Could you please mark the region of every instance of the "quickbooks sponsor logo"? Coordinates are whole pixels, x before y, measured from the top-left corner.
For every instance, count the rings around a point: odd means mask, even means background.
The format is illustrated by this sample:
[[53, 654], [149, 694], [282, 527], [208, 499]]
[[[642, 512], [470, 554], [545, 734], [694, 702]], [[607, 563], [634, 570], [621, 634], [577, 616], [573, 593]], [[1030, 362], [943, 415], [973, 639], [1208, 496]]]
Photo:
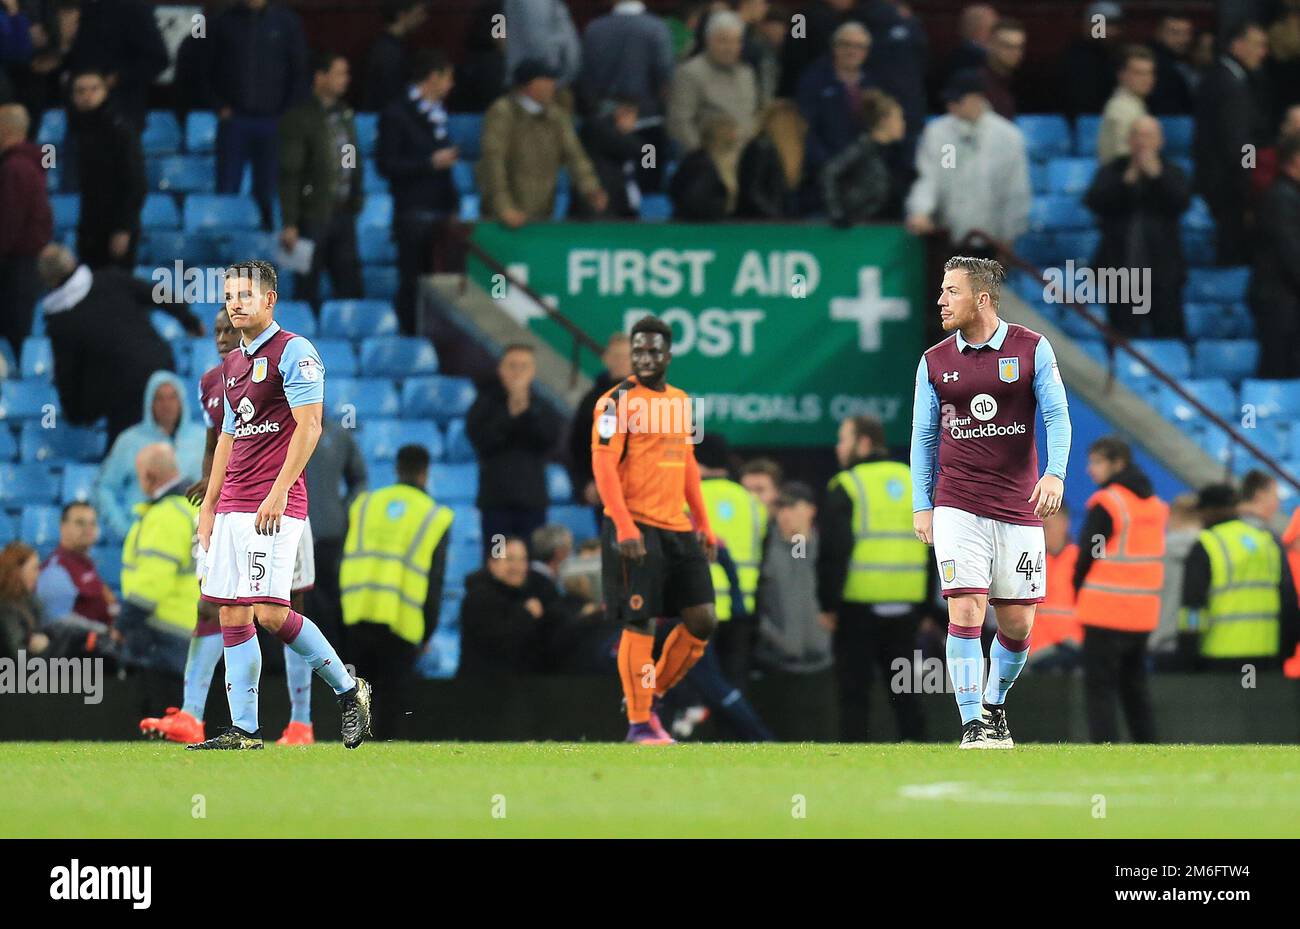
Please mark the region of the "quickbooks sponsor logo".
[[964, 429], [954, 425], [950, 430], [950, 434], [953, 439], [982, 438], [1025, 434], [1026, 426], [1022, 423], [1014, 423], [1007, 425], [1000, 425], [987, 423], [974, 428]]
[[278, 433], [280, 430], [280, 423], [271, 421], [258, 424], [238, 426], [234, 432], [235, 439], [270, 433]]

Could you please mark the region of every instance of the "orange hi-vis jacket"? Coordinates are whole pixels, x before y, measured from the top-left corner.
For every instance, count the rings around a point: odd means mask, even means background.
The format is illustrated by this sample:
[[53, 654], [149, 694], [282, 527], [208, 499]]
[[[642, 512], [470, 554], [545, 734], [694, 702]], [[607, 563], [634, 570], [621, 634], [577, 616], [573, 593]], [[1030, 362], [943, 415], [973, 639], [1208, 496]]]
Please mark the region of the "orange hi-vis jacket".
[[1155, 495], [1144, 499], [1118, 483], [1113, 483], [1090, 496], [1087, 506], [1101, 505], [1111, 517], [1112, 530], [1102, 557], [1094, 559], [1078, 595], [1075, 618], [1083, 625], [1135, 632], [1153, 631], [1158, 625], [1164, 573], [1165, 534], [1169, 507]]
[[1082, 642], [1082, 631], [1075, 615], [1075, 592], [1073, 586], [1073, 577], [1078, 555], [1078, 546], [1072, 543], [1067, 545], [1057, 554], [1047, 553], [1045, 562], [1046, 578], [1046, 598], [1036, 608], [1033, 629], [1033, 647], [1040, 650], [1064, 641]]

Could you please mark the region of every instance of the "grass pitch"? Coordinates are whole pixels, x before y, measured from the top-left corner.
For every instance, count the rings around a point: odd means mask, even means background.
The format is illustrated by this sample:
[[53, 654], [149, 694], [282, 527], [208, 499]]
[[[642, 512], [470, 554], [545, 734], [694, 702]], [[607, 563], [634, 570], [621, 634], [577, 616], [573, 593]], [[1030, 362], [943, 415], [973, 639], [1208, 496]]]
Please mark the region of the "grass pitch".
[[950, 745], [692, 744], [661, 748], [591, 743], [368, 743], [352, 753], [335, 744], [288, 748], [271, 745], [256, 753], [192, 753], [166, 743], [0, 743], [0, 837], [1170, 837], [1296, 837], [1300, 831], [1300, 749], [1288, 746], [1089, 746], [1023, 745], [1012, 751], [960, 752]]

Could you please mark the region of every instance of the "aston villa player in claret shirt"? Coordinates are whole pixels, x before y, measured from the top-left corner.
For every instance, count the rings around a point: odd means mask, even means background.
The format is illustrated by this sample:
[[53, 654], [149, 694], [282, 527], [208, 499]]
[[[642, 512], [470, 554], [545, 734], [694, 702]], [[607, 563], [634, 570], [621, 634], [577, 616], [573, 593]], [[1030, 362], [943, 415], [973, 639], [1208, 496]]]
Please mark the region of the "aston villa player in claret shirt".
[[219, 605], [231, 728], [188, 749], [262, 749], [257, 709], [261, 656], [253, 620], [278, 637], [332, 687], [341, 703], [343, 745], [355, 749], [370, 732], [370, 686], [362, 678], [353, 679], [331, 644], [313, 622], [290, 607], [290, 594], [299, 539], [308, 513], [304, 471], [321, 433], [325, 371], [315, 347], [305, 338], [282, 329], [273, 319], [277, 281], [276, 269], [262, 260], [247, 260], [227, 268], [223, 294], [230, 321], [241, 334], [239, 345], [223, 359], [223, 421], [198, 522], [203, 599]]
[[[1027, 658], [1035, 609], [1046, 593], [1045, 546], [1042, 519], [1060, 510], [1071, 432], [1066, 396], [1052, 348], [1042, 334], [998, 318], [998, 302], [1006, 271], [996, 260], [955, 256], [947, 261], [938, 303], [943, 329], [954, 334], [925, 352], [917, 369], [911, 451], [915, 533], [933, 547], [950, 619], [945, 655], [962, 721], [961, 749], [1013, 748], [1004, 702]], [[994, 607], [998, 630], [990, 651], [987, 685], [980, 635], [988, 604]], [[1048, 463], [1040, 478], [1034, 431], [1039, 411], [1046, 429]]]

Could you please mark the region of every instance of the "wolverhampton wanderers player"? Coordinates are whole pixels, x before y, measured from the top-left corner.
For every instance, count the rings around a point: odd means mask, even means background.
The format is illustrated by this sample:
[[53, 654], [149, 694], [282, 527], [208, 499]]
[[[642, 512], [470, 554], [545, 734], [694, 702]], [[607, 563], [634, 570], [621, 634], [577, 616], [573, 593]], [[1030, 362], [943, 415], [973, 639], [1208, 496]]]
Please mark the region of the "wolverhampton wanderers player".
[[[630, 727], [625, 741], [656, 745], [673, 744], [656, 715], [656, 701], [685, 675], [702, 655], [716, 624], [710, 566], [717, 544], [709, 525], [694, 450], [688, 395], [664, 382], [670, 358], [671, 331], [665, 322], [648, 315], [634, 325], [631, 336], [633, 375], [603, 395], [595, 406], [592, 443], [593, 474], [605, 512], [602, 529], [602, 571], [605, 602], [612, 615], [625, 624], [617, 657]], [[669, 633], [657, 663], [652, 660], [655, 618], [662, 615], [681, 617], [682, 622]]]

